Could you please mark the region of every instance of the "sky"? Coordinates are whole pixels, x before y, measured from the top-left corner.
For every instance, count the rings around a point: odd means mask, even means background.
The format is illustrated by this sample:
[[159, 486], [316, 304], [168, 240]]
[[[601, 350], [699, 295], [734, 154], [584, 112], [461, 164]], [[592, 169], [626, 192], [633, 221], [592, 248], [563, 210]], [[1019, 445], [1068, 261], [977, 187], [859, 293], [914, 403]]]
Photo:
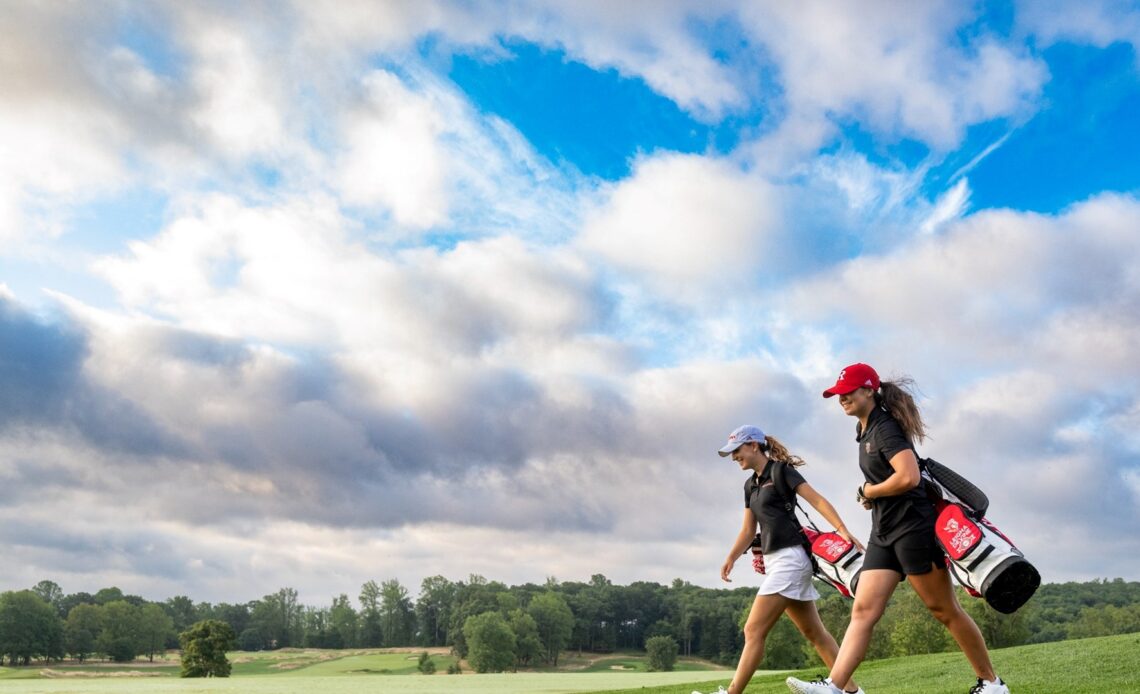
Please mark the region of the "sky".
[[[370, 580], [398, 579], [415, 597], [425, 576], [465, 580], [473, 573], [509, 584], [590, 580], [719, 583], [719, 568], [741, 525], [744, 473], [715, 453], [735, 426], [756, 423], [809, 462], [801, 472], [865, 538], [870, 518], [853, 500], [860, 481], [853, 421], [820, 393], [847, 363], [870, 362], [884, 378], [913, 377], [930, 434], [919, 450], [975, 480], [991, 497], [990, 519], [1019, 544], [1047, 582], [1140, 577], [1140, 65], [1140, 4], [1132, 2], [551, 2], [2, 2], [0, 6], [0, 398], [0, 591], [52, 580], [69, 593], [112, 586], [148, 598], [240, 603], [292, 586], [305, 604], [322, 605]], [[732, 586], [758, 582], [741, 560]]]

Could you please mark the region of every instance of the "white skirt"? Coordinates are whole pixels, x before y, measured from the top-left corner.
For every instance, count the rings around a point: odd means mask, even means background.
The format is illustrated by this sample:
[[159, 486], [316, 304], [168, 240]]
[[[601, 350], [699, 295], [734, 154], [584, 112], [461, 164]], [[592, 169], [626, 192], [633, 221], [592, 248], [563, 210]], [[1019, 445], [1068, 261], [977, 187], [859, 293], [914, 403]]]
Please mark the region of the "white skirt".
[[801, 601], [814, 601], [821, 597], [812, 582], [812, 567], [804, 548], [799, 545], [780, 549], [764, 555], [765, 573], [757, 595], [766, 595], [779, 594], [790, 599]]

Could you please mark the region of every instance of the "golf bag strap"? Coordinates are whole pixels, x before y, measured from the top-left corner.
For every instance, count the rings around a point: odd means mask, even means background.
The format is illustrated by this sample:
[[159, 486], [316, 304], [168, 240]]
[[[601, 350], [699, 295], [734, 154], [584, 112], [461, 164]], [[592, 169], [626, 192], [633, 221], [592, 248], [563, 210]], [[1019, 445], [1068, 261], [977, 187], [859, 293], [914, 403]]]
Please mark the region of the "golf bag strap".
[[813, 529], [820, 533], [819, 528], [815, 525], [807, 511], [800, 505], [798, 497], [793, 490], [789, 488], [785, 474], [785, 466], [788, 464], [781, 461], [774, 461], [774, 465], [772, 471], [772, 476], [775, 488], [782, 498], [784, 499], [785, 507], [789, 514], [799, 522], [794, 511], [797, 507], [807, 520], [809, 526]]

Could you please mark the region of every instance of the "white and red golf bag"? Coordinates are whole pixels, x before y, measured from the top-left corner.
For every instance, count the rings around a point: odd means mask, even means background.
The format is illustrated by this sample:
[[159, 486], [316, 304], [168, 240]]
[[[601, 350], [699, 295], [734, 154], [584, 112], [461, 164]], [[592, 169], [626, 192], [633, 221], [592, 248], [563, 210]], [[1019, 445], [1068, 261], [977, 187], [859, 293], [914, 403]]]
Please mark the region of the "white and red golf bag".
[[936, 537], [945, 554], [948, 569], [958, 582], [972, 595], [983, 598], [997, 611], [1008, 614], [1017, 610], [1032, 596], [1040, 584], [1040, 575], [1034, 566], [1027, 561], [1021, 551], [987, 519], [980, 517], [975, 520], [967, 507], [943, 500], [935, 503], [937, 514], [935, 530]]
[[814, 576], [832, 586], [844, 596], [848, 598], [853, 598], [863, 563], [863, 553], [836, 532], [821, 532], [813, 528], [804, 527], [803, 531], [810, 543], [810, 551], [814, 561]]

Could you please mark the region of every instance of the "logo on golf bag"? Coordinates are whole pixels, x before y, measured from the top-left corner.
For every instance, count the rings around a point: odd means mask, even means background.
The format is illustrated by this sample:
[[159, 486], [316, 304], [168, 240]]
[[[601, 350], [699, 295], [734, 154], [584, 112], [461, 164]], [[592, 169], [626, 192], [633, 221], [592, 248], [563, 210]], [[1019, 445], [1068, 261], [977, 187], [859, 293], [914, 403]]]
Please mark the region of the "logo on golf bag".
[[945, 549], [956, 559], [963, 555], [978, 542], [980, 535], [976, 527], [971, 523], [960, 523], [955, 517], [948, 517], [939, 535], [940, 539], [944, 539]]
[[863, 554], [851, 543], [835, 532], [820, 532], [812, 528], [805, 528], [803, 530], [810, 543], [810, 553], [815, 559], [815, 576], [833, 587], [844, 596], [850, 598], [854, 596], [863, 562]]

